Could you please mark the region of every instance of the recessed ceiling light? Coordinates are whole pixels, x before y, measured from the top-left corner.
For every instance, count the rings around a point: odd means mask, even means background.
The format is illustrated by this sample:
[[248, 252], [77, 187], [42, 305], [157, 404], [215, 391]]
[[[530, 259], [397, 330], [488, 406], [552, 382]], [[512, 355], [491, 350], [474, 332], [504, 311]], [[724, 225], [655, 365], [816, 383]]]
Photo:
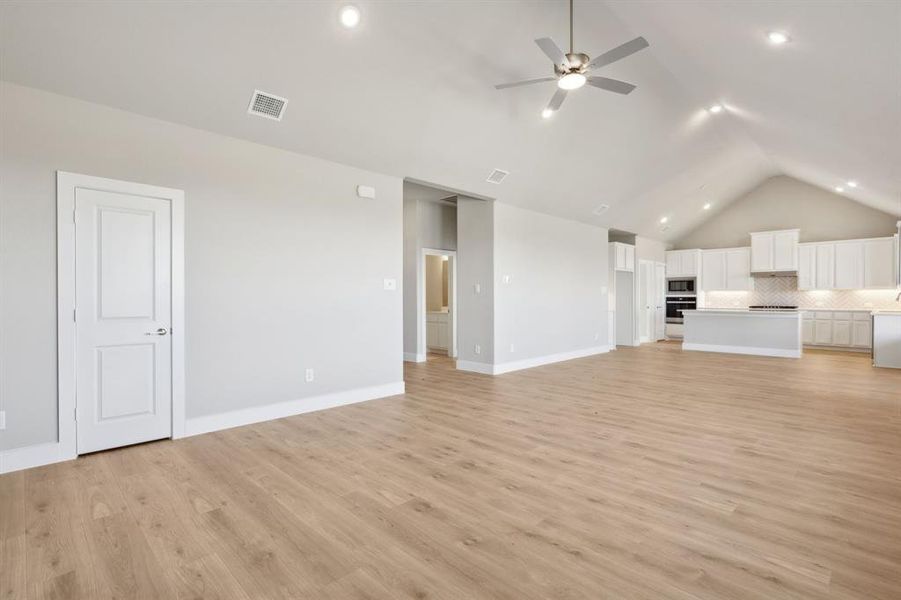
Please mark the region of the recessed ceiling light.
[[661, 218], [660, 221], [661, 224], [666, 224], [668, 221], [668, 217], [665, 216]]
[[555, 111], [549, 108], [546, 108], [542, 110], [541, 114], [542, 118], [547, 119], [554, 115]]
[[361, 17], [360, 11], [356, 6], [349, 5], [342, 8], [340, 14], [340, 20], [342, 25], [347, 28], [354, 28], [359, 24]]
[[703, 210], [709, 210], [712, 206], [712, 204], [708, 202], [703, 205]]
[[724, 109], [722, 105], [720, 104], [715, 104], [711, 106], [710, 106], [708, 110], [713, 114], [717, 114], [723, 111]]
[[853, 181], [848, 181], [847, 184], [849, 187], [854, 188], [858, 187], [858, 183], [857, 182], [852, 180]]
[[840, 186], [836, 186], [835, 189], [836, 192], [840, 193], [844, 191], [844, 187]]
[[772, 31], [767, 34], [768, 41], [774, 45], [781, 45], [786, 43], [790, 41], [790, 37], [786, 33], [778, 31]]
[[558, 88], [566, 90], [574, 90], [583, 86], [586, 82], [586, 76], [580, 73], [573, 72], [565, 75], [558, 80]]

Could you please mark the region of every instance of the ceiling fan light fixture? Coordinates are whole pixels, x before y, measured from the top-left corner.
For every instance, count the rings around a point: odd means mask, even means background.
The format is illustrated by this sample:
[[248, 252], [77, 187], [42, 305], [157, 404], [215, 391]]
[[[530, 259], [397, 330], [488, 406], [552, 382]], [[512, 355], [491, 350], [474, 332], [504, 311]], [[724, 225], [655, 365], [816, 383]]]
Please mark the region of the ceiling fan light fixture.
[[585, 85], [587, 78], [583, 74], [576, 72], [572, 72], [564, 75], [558, 80], [557, 84], [559, 88], [568, 91], [578, 89]]

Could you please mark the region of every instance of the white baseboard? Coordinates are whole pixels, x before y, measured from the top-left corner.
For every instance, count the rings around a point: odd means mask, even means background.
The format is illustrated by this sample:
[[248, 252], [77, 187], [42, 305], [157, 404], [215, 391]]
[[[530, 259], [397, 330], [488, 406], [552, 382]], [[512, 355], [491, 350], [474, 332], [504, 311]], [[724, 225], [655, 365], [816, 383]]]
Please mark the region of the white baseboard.
[[61, 444], [57, 442], [50, 442], [8, 450], [0, 451], [0, 474], [21, 470], [74, 459], [75, 456], [64, 456]]
[[752, 355], [789, 358], [801, 358], [802, 350], [769, 348], [765, 347], [749, 347], [709, 344], [687, 343], [683, 342], [682, 349], [689, 351], [695, 351]]
[[472, 361], [456, 360], [456, 369], [459, 370], [490, 375], [494, 374], [493, 365], [486, 363], [481, 363]]
[[496, 375], [579, 358], [605, 353], [611, 350], [610, 346], [604, 345], [566, 352], [495, 364], [480, 363], [468, 361], [456, 361], [457, 369], [485, 374]]
[[417, 363], [426, 362], [427, 359], [425, 354], [409, 353], [405, 352], [403, 355], [403, 360], [406, 362], [415, 362]]
[[306, 413], [391, 396], [403, 394], [405, 390], [404, 381], [387, 384], [355, 389], [299, 399], [295, 400], [187, 419], [185, 426], [185, 436], [191, 436]]

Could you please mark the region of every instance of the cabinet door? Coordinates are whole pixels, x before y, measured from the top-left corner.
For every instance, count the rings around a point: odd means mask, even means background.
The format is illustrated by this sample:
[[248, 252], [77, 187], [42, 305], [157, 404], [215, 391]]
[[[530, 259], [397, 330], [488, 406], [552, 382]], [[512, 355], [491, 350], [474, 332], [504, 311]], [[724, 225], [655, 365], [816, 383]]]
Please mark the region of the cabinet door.
[[625, 261], [624, 270], [629, 271], [634, 271], [635, 258], [634, 255], [634, 246], [629, 245], [625, 245]]
[[681, 261], [682, 263], [682, 269], [683, 275], [697, 277], [700, 270], [700, 252], [693, 250], [688, 250], [683, 252]]
[[752, 286], [752, 281], [750, 275], [750, 248], [742, 248], [740, 249], [728, 250], [725, 254], [726, 289], [731, 290], [749, 290]]
[[625, 246], [621, 244], [617, 243], [614, 247], [615, 251], [615, 270], [624, 270], [626, 261], [625, 258]]
[[864, 288], [890, 288], [895, 287], [894, 242], [892, 238], [869, 240], [864, 243]]
[[833, 289], [835, 286], [835, 263], [834, 244], [819, 244], [815, 246], [816, 252], [815, 262], [816, 266], [815, 278], [813, 284], [815, 289], [824, 290]]
[[773, 234], [769, 233], [758, 233], [751, 236], [751, 270], [755, 272], [773, 271]]
[[832, 333], [832, 321], [828, 320], [816, 320], [814, 328], [814, 343], [822, 345], [831, 345], [833, 336]]
[[815, 321], [811, 319], [804, 319], [802, 322], [802, 344], [814, 344], [814, 329]]
[[852, 345], [856, 347], [867, 348], [871, 347], [871, 325], [870, 321], [854, 321], [852, 324], [853, 329], [852, 334]]
[[793, 271], [798, 269], [798, 231], [787, 231], [785, 232], [777, 232], [773, 234], [773, 269], [776, 271]]
[[816, 247], [809, 245], [799, 246], [798, 290], [808, 290], [815, 289], [816, 275]]
[[863, 276], [864, 266], [862, 242], [843, 242], [834, 244], [835, 262], [835, 273], [834, 288], [839, 289], [859, 289], [863, 287]]
[[667, 277], [674, 277], [682, 275], [681, 268], [681, 256], [679, 251], [668, 251], [666, 254], [666, 273]]
[[832, 344], [839, 346], [851, 346], [851, 321], [841, 320], [843, 321], [832, 321]]
[[702, 252], [702, 273], [701, 277], [703, 291], [709, 291], [723, 290], [727, 289], [726, 274], [726, 256], [725, 251], [717, 250]]

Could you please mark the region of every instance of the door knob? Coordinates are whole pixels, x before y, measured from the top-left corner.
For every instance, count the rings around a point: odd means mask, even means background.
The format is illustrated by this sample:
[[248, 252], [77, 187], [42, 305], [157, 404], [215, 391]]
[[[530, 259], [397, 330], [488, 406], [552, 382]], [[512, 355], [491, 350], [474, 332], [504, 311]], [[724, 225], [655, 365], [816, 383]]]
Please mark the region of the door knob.
[[143, 335], [154, 335], [163, 336], [167, 334], [168, 330], [165, 328], [160, 328], [153, 332], [148, 332]]

